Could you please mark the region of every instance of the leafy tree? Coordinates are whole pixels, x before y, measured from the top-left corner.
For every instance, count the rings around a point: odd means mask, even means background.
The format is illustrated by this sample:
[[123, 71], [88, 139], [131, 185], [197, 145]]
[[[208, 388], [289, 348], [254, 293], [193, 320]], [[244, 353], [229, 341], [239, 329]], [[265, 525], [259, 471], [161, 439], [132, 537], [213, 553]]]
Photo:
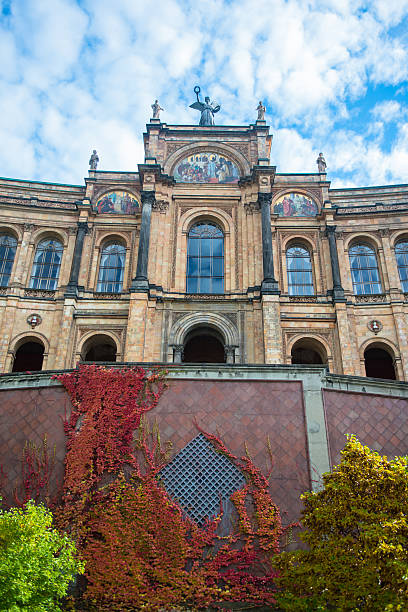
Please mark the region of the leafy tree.
[[66, 594], [68, 585], [76, 573], [83, 573], [83, 564], [76, 558], [75, 544], [65, 535], [61, 535], [52, 526], [53, 517], [51, 512], [42, 505], [36, 506], [33, 501], [29, 501], [24, 508], [13, 508], [8, 511], [0, 511], [0, 610], [10, 612], [24, 611], [29, 612], [41, 612], [60, 611], [58, 600]]
[[317, 493], [307, 492], [302, 497], [304, 502], [303, 523], [305, 530], [300, 536], [309, 549], [282, 554], [276, 563], [282, 573], [279, 582], [281, 592], [277, 599], [282, 609], [293, 611], [320, 610], [363, 611], [408, 610], [408, 460], [402, 456], [390, 461], [364, 446], [353, 436], [349, 436], [339, 465], [323, 476], [324, 489]]

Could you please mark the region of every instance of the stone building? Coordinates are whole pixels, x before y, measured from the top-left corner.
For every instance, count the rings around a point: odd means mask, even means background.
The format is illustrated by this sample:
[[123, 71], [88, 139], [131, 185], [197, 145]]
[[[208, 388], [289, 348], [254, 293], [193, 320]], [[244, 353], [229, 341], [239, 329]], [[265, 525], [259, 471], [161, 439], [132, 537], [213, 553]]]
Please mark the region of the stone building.
[[74, 367], [77, 361], [257, 364], [324, 364], [331, 373], [408, 380], [408, 185], [331, 190], [324, 161], [319, 155], [318, 173], [282, 174], [270, 163], [272, 138], [263, 118], [248, 126], [208, 126], [168, 125], [156, 117], [151, 119], [144, 135], [145, 158], [133, 172], [98, 171], [95, 159], [83, 186], [0, 179], [0, 323], [1, 327], [0, 372], [59, 370]]

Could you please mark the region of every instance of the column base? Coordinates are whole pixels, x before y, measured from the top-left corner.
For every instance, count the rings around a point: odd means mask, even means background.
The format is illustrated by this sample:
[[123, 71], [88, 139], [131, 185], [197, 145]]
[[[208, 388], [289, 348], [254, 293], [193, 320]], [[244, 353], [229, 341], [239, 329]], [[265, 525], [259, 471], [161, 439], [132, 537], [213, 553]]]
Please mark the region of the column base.
[[334, 303], [339, 302], [345, 302], [347, 301], [344, 294], [344, 289], [341, 287], [335, 287], [332, 294], [333, 300]]
[[262, 281], [261, 288], [261, 294], [264, 295], [279, 295], [280, 293], [278, 283], [275, 279], [265, 279]]
[[132, 284], [130, 288], [130, 292], [133, 293], [141, 293], [145, 292], [148, 293], [149, 291], [149, 283], [147, 279], [141, 279], [136, 278], [132, 280]]

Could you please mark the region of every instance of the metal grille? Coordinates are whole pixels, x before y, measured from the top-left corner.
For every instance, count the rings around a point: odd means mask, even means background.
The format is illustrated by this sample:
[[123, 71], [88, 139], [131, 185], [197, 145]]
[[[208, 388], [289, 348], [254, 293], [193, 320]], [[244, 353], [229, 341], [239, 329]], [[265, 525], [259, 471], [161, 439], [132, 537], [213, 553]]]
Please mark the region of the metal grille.
[[199, 434], [183, 449], [161, 470], [159, 475], [169, 495], [176, 499], [184, 510], [191, 518], [200, 523], [207, 517], [211, 518], [220, 511], [220, 499], [227, 501], [232, 493], [243, 486], [245, 482], [244, 476], [228, 458], [216, 452], [212, 444], [207, 440], [203, 434]]

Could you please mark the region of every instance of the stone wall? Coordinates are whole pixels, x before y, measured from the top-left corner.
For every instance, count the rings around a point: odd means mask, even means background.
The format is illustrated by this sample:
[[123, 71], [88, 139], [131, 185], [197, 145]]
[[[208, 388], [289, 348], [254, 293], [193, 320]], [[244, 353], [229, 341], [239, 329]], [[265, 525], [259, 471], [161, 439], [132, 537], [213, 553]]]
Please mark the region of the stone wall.
[[[299, 497], [303, 490], [320, 487], [320, 475], [338, 462], [346, 433], [355, 433], [362, 442], [383, 454], [408, 454], [408, 384], [353, 377], [331, 375], [320, 366], [181, 366], [169, 374], [169, 385], [155, 410], [148, 414], [149, 421], [158, 421], [163, 441], [171, 440], [175, 454], [198, 434], [196, 423], [206, 431], [220, 435], [232, 452], [238, 455], [244, 454], [246, 445], [255, 463], [264, 471], [270, 466], [266, 443], [269, 436], [275, 465], [270, 480], [273, 498], [282, 509], [285, 523], [297, 519], [301, 508]], [[50, 448], [56, 446], [56, 468], [53, 480], [54, 491], [62, 479], [65, 444], [63, 421], [71, 406], [67, 392], [46, 372], [34, 374], [7, 375], [0, 377], [0, 462], [6, 475], [6, 501], [11, 503], [13, 490], [19, 483], [23, 447], [27, 440], [39, 445], [46, 434]]]

